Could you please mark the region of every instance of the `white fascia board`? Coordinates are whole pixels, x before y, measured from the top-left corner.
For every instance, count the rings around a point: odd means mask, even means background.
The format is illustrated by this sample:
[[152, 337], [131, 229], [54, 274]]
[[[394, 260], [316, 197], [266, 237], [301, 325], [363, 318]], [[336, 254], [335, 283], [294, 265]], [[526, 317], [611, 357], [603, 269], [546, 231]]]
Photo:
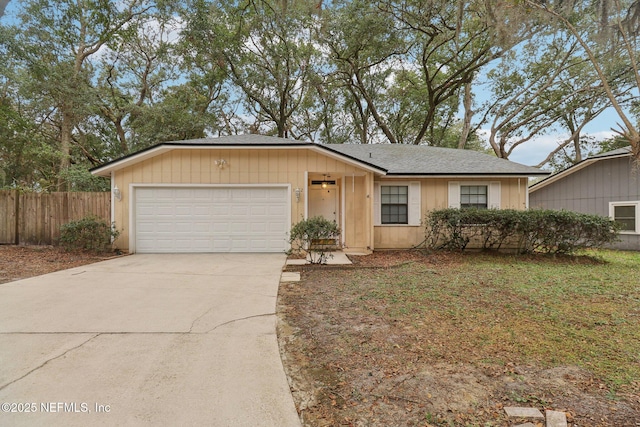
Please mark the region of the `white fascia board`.
[[480, 175], [452, 174], [444, 175], [437, 175], [387, 175], [383, 178], [386, 180], [401, 179], [416, 179], [439, 178], [454, 180], [477, 179], [499, 179], [524, 178], [528, 179], [531, 175], [522, 174], [518, 174], [492, 175], [488, 174]]
[[310, 146], [311, 149], [317, 152], [332, 158], [339, 160], [343, 162], [366, 170], [372, 172], [381, 176], [388, 174], [384, 169], [372, 166], [355, 159], [346, 156], [340, 153], [337, 153], [329, 149], [324, 149], [320, 146]]
[[91, 171], [92, 175], [108, 177], [111, 176], [111, 173], [124, 168], [128, 166], [148, 159], [173, 149], [175, 147], [169, 147], [160, 145], [154, 148], [115, 161]]

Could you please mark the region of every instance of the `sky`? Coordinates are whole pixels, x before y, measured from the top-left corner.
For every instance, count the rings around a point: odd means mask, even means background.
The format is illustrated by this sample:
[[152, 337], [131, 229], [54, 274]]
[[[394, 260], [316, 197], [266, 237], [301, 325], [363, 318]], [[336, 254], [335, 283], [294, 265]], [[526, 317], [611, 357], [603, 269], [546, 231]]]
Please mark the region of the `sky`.
[[[535, 166], [545, 159], [548, 154], [557, 147], [559, 142], [566, 138], [567, 134], [559, 134], [555, 133], [537, 137], [515, 148], [510, 157], [509, 160], [526, 165]], [[610, 138], [616, 134], [610, 128], [617, 128], [616, 124], [620, 121], [612, 107], [604, 112], [594, 120], [586, 126], [584, 134], [593, 136], [597, 140], [601, 140]], [[7, 15], [4, 19], [13, 14], [18, 6], [19, 1], [0, 0], [0, 19], [3, 13]], [[487, 129], [481, 130], [481, 136], [490, 134]]]

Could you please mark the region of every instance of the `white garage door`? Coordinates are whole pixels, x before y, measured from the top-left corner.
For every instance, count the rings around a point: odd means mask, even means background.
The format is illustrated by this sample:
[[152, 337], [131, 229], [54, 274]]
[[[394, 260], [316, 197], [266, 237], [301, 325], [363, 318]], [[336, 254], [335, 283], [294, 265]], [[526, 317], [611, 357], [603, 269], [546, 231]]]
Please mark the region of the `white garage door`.
[[289, 229], [289, 196], [287, 187], [270, 187], [154, 188], [140, 187], [135, 191], [135, 240], [136, 252], [143, 253], [210, 252], [280, 252], [287, 249], [287, 233]]

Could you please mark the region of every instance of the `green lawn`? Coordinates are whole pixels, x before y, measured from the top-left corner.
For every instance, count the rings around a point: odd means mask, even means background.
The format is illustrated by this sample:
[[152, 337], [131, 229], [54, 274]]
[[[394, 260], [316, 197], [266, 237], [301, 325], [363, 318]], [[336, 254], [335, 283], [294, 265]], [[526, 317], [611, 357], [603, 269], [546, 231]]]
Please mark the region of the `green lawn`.
[[352, 291], [362, 310], [421, 329], [428, 325], [430, 347], [424, 350], [436, 357], [446, 347], [448, 356], [465, 362], [499, 364], [533, 364], [545, 366], [576, 365], [587, 369], [607, 383], [613, 389], [640, 381], [640, 253], [599, 251], [575, 258], [528, 257], [487, 254], [468, 254], [457, 257], [448, 265], [415, 262], [391, 269], [358, 270], [343, 286], [346, 292]]

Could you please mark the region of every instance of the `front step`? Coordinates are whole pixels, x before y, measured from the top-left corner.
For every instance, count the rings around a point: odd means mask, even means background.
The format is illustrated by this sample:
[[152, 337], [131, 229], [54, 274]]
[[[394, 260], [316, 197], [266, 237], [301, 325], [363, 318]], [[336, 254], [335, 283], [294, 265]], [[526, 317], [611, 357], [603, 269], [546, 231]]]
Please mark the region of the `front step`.
[[336, 251], [339, 250], [339, 247], [337, 239], [313, 239], [310, 246], [310, 250]]

